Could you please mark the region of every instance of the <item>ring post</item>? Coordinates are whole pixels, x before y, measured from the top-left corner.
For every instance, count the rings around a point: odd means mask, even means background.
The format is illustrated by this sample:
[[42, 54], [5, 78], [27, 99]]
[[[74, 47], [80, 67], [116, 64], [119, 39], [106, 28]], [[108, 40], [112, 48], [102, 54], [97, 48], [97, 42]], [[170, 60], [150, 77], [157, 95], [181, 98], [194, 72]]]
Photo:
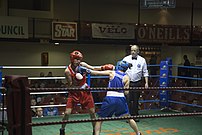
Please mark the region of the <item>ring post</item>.
[[[0, 87], [2, 87], [2, 66], [0, 66]], [[2, 92], [1, 91], [1, 93], [2, 93]]]
[[5, 86], [7, 89], [7, 97], [6, 101], [7, 105], [8, 125], [8, 131], [9, 135], [32, 135], [32, 129], [29, 123], [31, 123], [31, 119], [30, 102], [30, 94], [28, 89], [28, 77], [24, 76], [13, 75], [11, 76], [5, 76]]
[[91, 80], [90, 80], [91, 78], [91, 74], [89, 72], [87, 75], [87, 83], [89, 87], [91, 84]]
[[[168, 87], [169, 85], [170, 80], [169, 79], [169, 75], [173, 74], [172, 73], [171, 70], [172, 69], [168, 66], [172, 64], [172, 60], [168, 58], [166, 61], [161, 61], [160, 66], [160, 87]], [[161, 89], [159, 94], [160, 100], [160, 105], [161, 109], [165, 109], [169, 107], [169, 101], [168, 103], [169, 95], [168, 91], [162, 90]]]
[[[2, 87], [2, 66], [0, 66], [0, 87]], [[2, 89], [0, 89], [0, 102], [2, 102]]]

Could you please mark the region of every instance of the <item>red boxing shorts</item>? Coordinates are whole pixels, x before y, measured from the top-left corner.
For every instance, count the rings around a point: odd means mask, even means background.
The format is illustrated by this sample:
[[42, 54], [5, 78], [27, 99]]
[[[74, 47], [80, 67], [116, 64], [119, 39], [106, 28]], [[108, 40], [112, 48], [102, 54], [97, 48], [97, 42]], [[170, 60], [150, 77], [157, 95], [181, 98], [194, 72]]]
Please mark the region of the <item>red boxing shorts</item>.
[[94, 102], [93, 97], [91, 92], [82, 91], [80, 92], [69, 92], [69, 95], [68, 96], [66, 108], [74, 108], [79, 102], [81, 105], [82, 109], [88, 109], [96, 107], [94, 106]]

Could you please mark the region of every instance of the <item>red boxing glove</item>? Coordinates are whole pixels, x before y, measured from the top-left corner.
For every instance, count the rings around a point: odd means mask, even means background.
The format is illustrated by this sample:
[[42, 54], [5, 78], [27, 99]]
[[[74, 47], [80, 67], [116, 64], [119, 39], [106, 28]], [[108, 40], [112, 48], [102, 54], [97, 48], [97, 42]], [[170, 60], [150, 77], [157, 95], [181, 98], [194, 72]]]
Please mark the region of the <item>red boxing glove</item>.
[[110, 64], [106, 64], [102, 66], [101, 65], [101, 70], [113, 70], [114, 69], [114, 65]]

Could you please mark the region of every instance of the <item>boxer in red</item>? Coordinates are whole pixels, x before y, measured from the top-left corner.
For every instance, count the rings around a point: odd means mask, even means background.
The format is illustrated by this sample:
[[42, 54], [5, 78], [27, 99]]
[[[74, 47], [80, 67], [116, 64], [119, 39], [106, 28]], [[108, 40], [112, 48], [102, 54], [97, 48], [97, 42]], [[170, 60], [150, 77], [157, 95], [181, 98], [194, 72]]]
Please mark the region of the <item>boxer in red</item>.
[[[65, 75], [67, 82], [67, 87], [76, 88], [84, 88], [89, 87], [86, 83], [86, 73], [83, 74], [77, 73], [77, 70], [79, 66], [82, 66], [92, 70], [113, 70], [114, 66], [110, 64], [107, 64], [96, 68], [90, 65], [85, 62], [81, 62], [83, 58], [83, 56], [81, 52], [79, 51], [72, 51], [74, 52], [70, 53], [70, 59], [71, 63], [69, 65], [65, 70]], [[68, 120], [73, 108], [79, 103], [81, 104], [82, 109], [88, 109], [90, 116], [91, 119], [95, 118], [95, 109], [93, 97], [91, 92], [89, 91], [69, 91], [65, 113], [63, 120]], [[60, 135], [65, 135], [65, 128], [66, 124], [62, 124], [62, 126], [60, 130]], [[93, 129], [93, 133], [94, 135], [94, 130], [95, 124], [94, 122], [92, 123]]]

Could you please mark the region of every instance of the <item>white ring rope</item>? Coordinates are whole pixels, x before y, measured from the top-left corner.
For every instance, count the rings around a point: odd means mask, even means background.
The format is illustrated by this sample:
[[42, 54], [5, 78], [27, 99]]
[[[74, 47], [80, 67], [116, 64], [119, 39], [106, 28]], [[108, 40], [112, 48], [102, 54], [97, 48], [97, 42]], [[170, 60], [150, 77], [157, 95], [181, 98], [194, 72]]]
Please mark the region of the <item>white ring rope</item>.
[[29, 80], [44, 80], [57, 79], [65, 79], [65, 77], [28, 77]]
[[[67, 105], [65, 104], [59, 104], [55, 105], [41, 105], [35, 106], [31, 106], [31, 108], [37, 108], [42, 107], [40, 108], [51, 107], [65, 107]], [[100, 104], [102, 104], [102, 102], [97, 102], [99, 103], [95, 103], [95, 105]], [[81, 105], [79, 102], [77, 105]]]
[[61, 104], [57, 105], [41, 105], [35, 106], [31, 106], [31, 108], [39, 108], [42, 107], [40, 108], [51, 107], [63, 107], [67, 105], [65, 104]]
[[69, 92], [67, 90], [66, 92], [64, 91], [65, 92], [61, 91], [59, 92], [31, 92], [30, 95], [37, 95], [35, 94], [39, 95], [50, 94], [65, 94]]
[[[64, 69], [68, 67], [66, 66], [1, 66], [0, 68], [5, 69], [51, 69], [49, 68], [58, 69]], [[98, 68], [101, 66], [94, 66], [92, 67]]]
[[2, 69], [47, 69], [51, 68], [56, 69], [64, 69], [68, 66], [2, 66]]
[[[29, 80], [52, 80], [57, 79], [57, 80], [61, 79], [62, 80], [66, 78], [64, 77], [28, 77]], [[2, 80], [5, 80], [5, 78], [2, 78]]]
[[[63, 80], [66, 78], [63, 76], [59, 76], [57, 77], [28, 77], [29, 80], [51, 80], [55, 79], [60, 80], [58, 79]], [[6, 79], [4, 78], [3, 76], [2, 80]]]
[[[28, 77], [29, 80], [52, 80], [56, 79], [59, 80], [59, 79], [63, 80], [67, 79], [63, 76], [59, 77], [61, 76], [57, 77]], [[91, 76], [91, 78], [108, 78], [108, 76]], [[3, 81], [5, 78], [2, 78]], [[87, 76], [87, 78], [88, 78], [88, 77]]]

